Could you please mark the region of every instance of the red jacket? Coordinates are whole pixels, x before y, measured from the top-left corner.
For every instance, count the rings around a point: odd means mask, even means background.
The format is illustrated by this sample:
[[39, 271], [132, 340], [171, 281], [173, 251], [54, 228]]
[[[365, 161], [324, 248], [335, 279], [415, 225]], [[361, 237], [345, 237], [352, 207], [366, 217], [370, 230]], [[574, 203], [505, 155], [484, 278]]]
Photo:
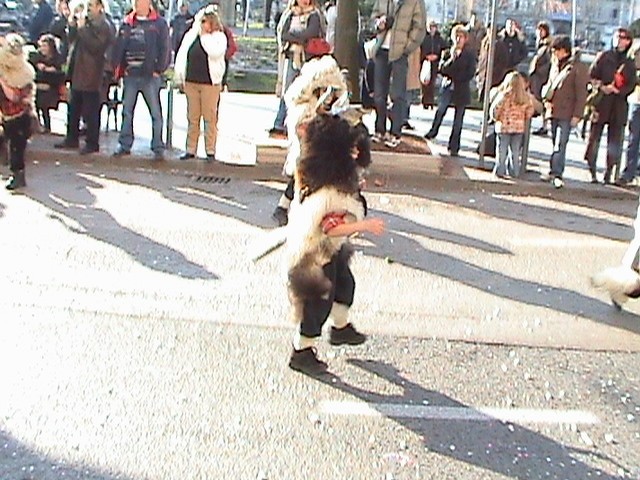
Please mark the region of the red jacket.
[[225, 54], [225, 60], [231, 59], [237, 50], [237, 45], [233, 33], [229, 27], [223, 26], [224, 32], [227, 38], [227, 48]]

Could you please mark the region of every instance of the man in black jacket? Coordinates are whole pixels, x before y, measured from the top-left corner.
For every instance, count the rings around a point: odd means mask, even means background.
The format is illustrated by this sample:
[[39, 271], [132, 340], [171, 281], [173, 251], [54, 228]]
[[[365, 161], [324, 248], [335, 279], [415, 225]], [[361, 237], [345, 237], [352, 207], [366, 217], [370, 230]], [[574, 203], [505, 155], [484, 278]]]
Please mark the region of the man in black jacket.
[[190, 28], [193, 21], [193, 16], [189, 13], [188, 3], [184, 2], [180, 6], [179, 12], [172, 18], [170, 25], [170, 33], [173, 53], [176, 54], [184, 36], [188, 29]]
[[46, 0], [35, 0], [35, 5], [37, 6], [31, 19], [29, 25], [29, 40], [35, 45], [42, 34], [46, 32], [54, 17], [53, 9]]
[[80, 150], [80, 154], [89, 154], [99, 151], [100, 109], [100, 92], [102, 85], [105, 62], [105, 52], [114, 40], [114, 34], [112, 28], [107, 21], [104, 13], [103, 0], [88, 0], [86, 16], [83, 10], [74, 12], [70, 15], [68, 32], [70, 44], [70, 49], [68, 69], [71, 80], [71, 88], [69, 104], [67, 132], [64, 141], [54, 146], [58, 148], [77, 148], [79, 141], [79, 122], [81, 117], [85, 120], [87, 128], [86, 135], [86, 145]]

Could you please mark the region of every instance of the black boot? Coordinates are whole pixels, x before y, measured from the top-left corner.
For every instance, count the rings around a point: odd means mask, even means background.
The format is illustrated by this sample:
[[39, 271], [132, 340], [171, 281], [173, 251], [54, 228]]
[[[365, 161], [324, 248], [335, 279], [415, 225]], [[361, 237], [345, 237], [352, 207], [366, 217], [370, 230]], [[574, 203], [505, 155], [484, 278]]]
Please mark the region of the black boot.
[[359, 345], [365, 342], [367, 338], [366, 336], [355, 329], [351, 323], [348, 323], [345, 327], [338, 329], [334, 327], [331, 327], [329, 341], [330, 344], [335, 346], [347, 344], [348, 345]]
[[26, 183], [24, 170], [20, 170], [13, 173], [7, 182], [5, 186], [7, 190], [15, 190], [22, 187], [26, 187]]
[[317, 358], [315, 349], [311, 347], [300, 350], [293, 350], [290, 358], [289, 365], [290, 368], [308, 375], [321, 375], [327, 371], [327, 364]]

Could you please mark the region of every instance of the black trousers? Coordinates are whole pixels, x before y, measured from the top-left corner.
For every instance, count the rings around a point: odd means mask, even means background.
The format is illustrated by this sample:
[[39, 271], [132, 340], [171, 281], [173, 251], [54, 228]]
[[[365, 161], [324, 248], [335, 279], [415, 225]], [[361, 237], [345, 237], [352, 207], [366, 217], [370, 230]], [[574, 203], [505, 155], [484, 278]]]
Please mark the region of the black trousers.
[[74, 89], [72, 85], [68, 107], [68, 121], [66, 138], [66, 142], [70, 144], [77, 144], [79, 140], [79, 125], [81, 116], [86, 124], [86, 146], [93, 149], [99, 149], [100, 110], [101, 108], [100, 95], [100, 91], [83, 91]]
[[[624, 134], [624, 130], [627, 118], [615, 118], [607, 124], [607, 143], [605, 180], [610, 182], [612, 171], [614, 166], [619, 166], [623, 148]], [[592, 123], [590, 128], [587, 146], [585, 153], [585, 160], [587, 161], [592, 176], [596, 174], [597, 155], [599, 150], [601, 137], [604, 129], [605, 123]], [[616, 172], [616, 176], [620, 176], [620, 172]]]
[[10, 170], [14, 173], [25, 169], [25, 164], [24, 159], [27, 141], [31, 134], [31, 119], [30, 114], [26, 113], [18, 117], [10, 120], [5, 120], [3, 123], [6, 140], [9, 142], [9, 150]]
[[328, 296], [311, 299], [306, 300], [303, 305], [303, 317], [300, 326], [300, 334], [311, 338], [320, 336], [322, 328], [330, 313], [334, 302], [349, 306], [353, 303], [355, 288], [355, 280], [348, 264], [349, 256], [344, 246], [340, 251], [332, 257], [331, 261], [323, 267], [324, 274], [331, 281], [331, 289]]

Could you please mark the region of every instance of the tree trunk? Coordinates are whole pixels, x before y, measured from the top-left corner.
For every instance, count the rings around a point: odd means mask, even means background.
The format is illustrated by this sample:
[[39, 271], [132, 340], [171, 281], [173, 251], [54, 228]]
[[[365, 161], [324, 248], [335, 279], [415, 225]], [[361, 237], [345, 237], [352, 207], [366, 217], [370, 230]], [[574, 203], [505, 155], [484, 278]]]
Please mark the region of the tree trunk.
[[352, 94], [352, 100], [357, 103], [360, 101], [360, 69], [358, 35], [358, 2], [351, 0], [338, 0], [337, 5], [337, 16], [336, 27], [335, 50], [334, 55], [341, 68], [346, 68], [349, 73], [348, 81], [350, 90]]

